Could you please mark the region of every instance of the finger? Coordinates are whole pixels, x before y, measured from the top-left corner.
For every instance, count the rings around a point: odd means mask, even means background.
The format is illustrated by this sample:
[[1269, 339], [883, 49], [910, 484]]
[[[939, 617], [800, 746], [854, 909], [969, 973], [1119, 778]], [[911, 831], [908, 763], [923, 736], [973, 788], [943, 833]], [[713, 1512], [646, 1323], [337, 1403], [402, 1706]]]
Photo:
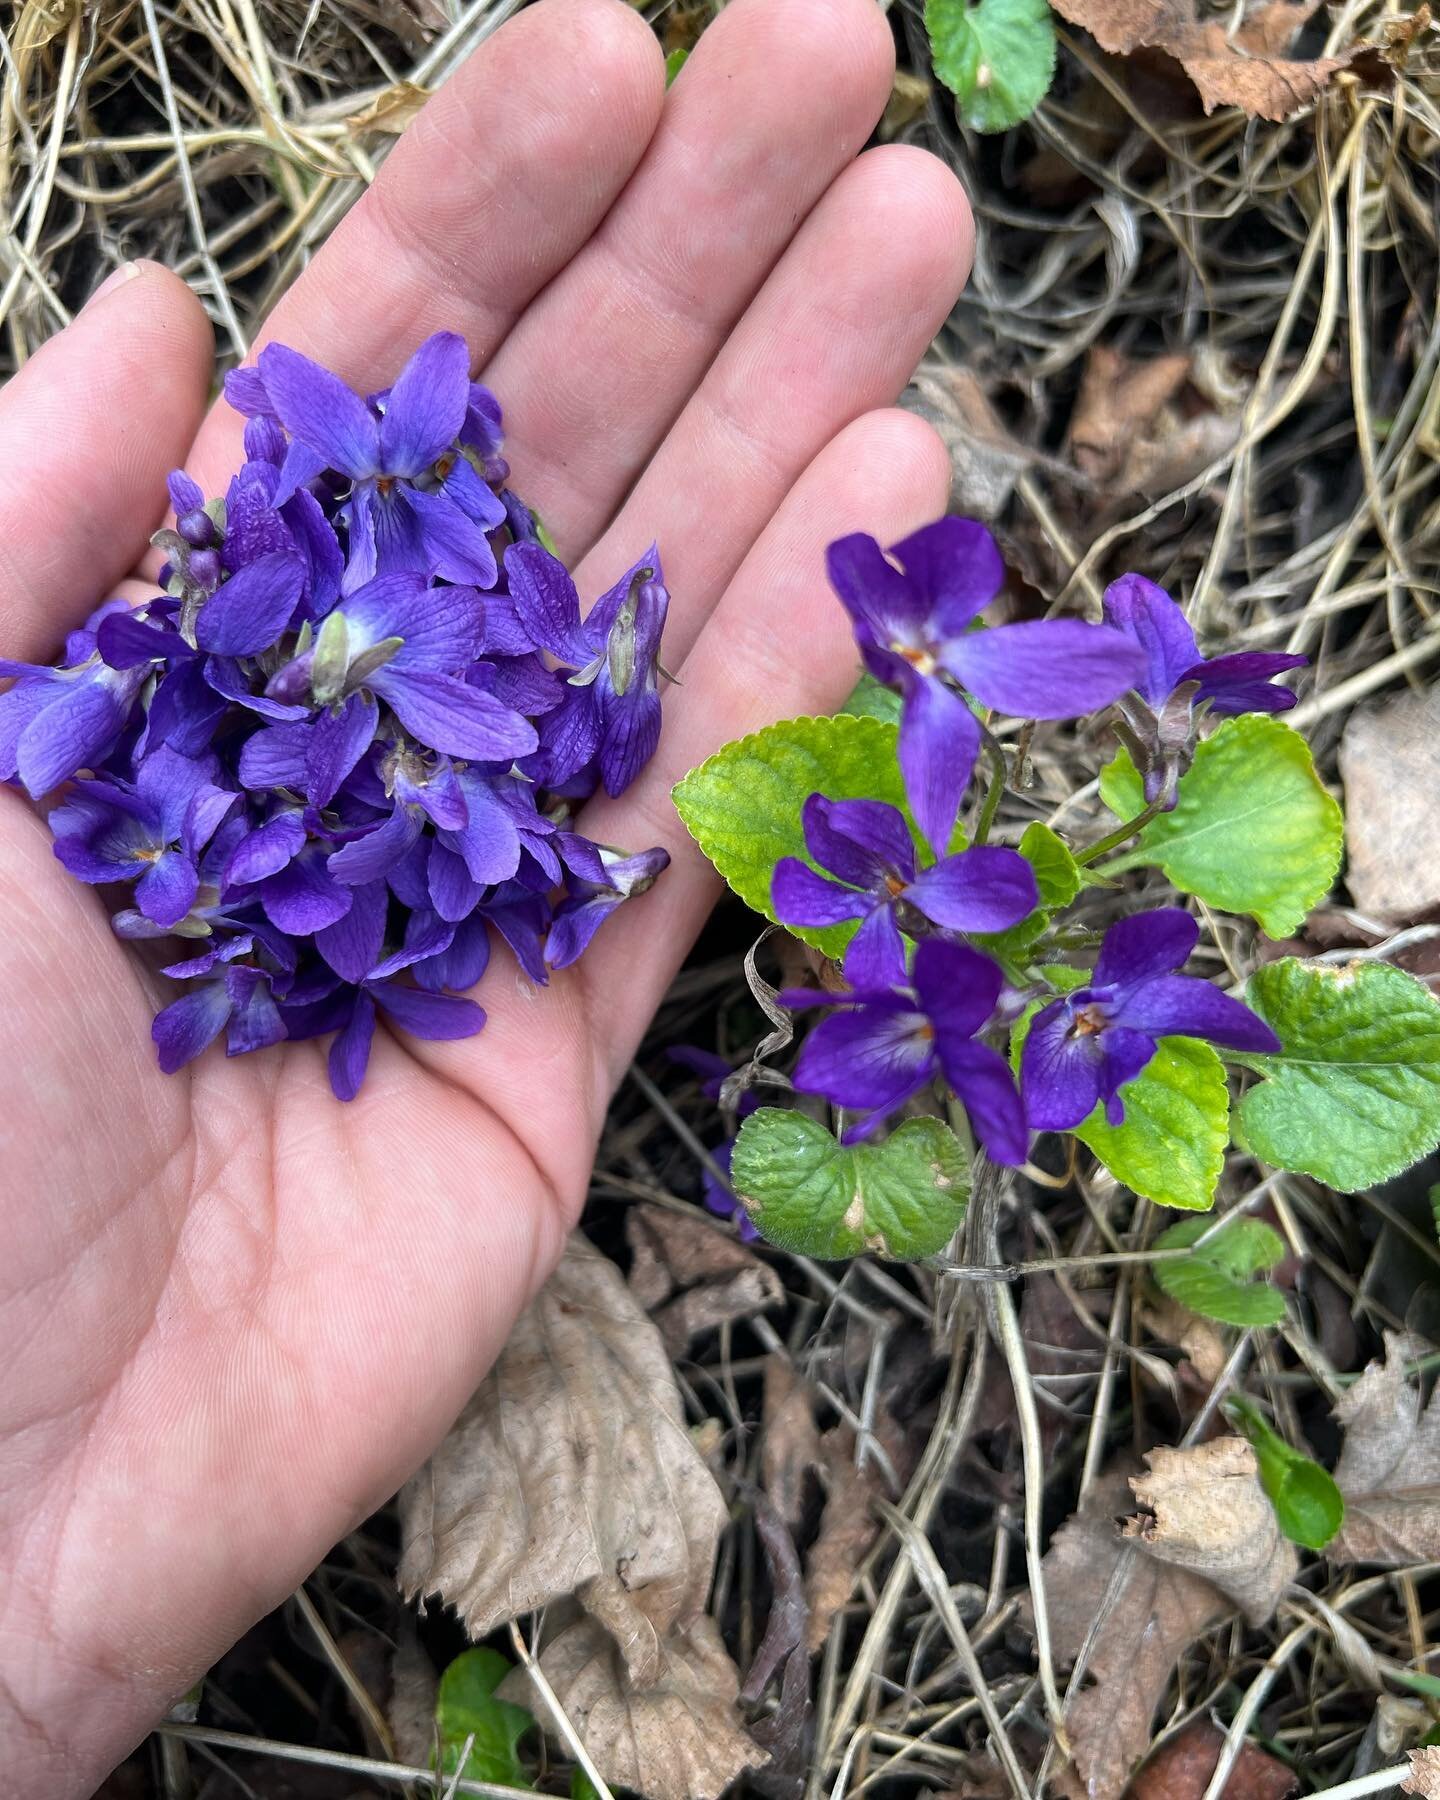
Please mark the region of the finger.
[[584, 251], [526, 314], [484, 374], [508, 413], [507, 453], [524, 497], [543, 516], [568, 560], [597, 536], [800, 223], [869, 135], [889, 93], [894, 59], [890, 32], [874, 0], [733, 0], [702, 38], [669, 96], [659, 128], [635, 177]]
[[[476, 362], [488, 359], [528, 302], [588, 239], [631, 174], [655, 128], [664, 97], [663, 61], [654, 34], [624, 0], [540, 0], [495, 32], [433, 97], [390, 155], [376, 181], [269, 318], [256, 346], [277, 339], [317, 358], [362, 392], [389, 382], [413, 347], [435, 330], [452, 329], [466, 338]], [[212, 489], [238, 461], [243, 422], [223, 405], [209, 419], [191, 465], [197, 479]]]
[[[581, 593], [600, 592], [653, 541], [658, 542], [672, 601], [663, 650], [669, 666], [686, 657], [713, 606], [782, 498], [815, 455], [850, 421], [895, 399], [956, 300], [969, 268], [974, 235], [969, 208], [960, 184], [939, 160], [917, 149], [896, 146], [867, 153], [837, 178], [746, 313], [611, 526], [577, 572]], [[886, 220], [883, 253], [857, 252], [876, 237], [876, 219]]]
[[[847, 617], [825, 580], [824, 546], [849, 531], [864, 530], [889, 543], [944, 511], [951, 481], [948, 456], [932, 428], [909, 414], [887, 409], [851, 424], [814, 460], [746, 559], [681, 672], [682, 684], [666, 698], [666, 720], [657, 755], [632, 790], [619, 800], [598, 799], [582, 813], [578, 829], [598, 841], [633, 848], [664, 845], [673, 860], [653, 890], [608, 921], [580, 963], [555, 980], [547, 996], [593, 1032], [600, 1088], [606, 1095], [619, 1079], [721, 889], [719, 879], [686, 832], [670, 798], [673, 784], [722, 745], [778, 719], [833, 710], [847, 695], [859, 668]], [[503, 1057], [502, 1032], [487, 1048], [499, 1065]], [[504, 1035], [511, 1030], [513, 1007], [501, 1020]], [[497, 1067], [495, 1079], [514, 1082], [515, 1076]]]
[[184, 456], [204, 407], [212, 364], [213, 339], [203, 308], [185, 284], [158, 264], [126, 264], [61, 333], [49, 340], [0, 393], [0, 652], [28, 661], [50, 656], [65, 633], [109, 594], [140, 557], [165, 508], [164, 477]]

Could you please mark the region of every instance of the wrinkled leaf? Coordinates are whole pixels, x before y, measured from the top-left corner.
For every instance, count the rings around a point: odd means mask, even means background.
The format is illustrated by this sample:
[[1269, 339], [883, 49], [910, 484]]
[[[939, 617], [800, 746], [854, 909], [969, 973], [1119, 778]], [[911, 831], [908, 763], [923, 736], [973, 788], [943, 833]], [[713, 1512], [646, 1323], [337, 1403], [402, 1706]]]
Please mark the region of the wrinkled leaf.
[[1250, 980], [1246, 999], [1281, 1039], [1282, 1054], [1247, 1059], [1265, 1077], [1244, 1093], [1237, 1116], [1247, 1144], [1257, 1157], [1275, 1166], [1307, 1173], [1344, 1192], [1358, 1191], [1395, 1176], [1440, 1142], [1440, 1005], [1421, 982], [1388, 964], [1370, 961], [1344, 967], [1285, 959], [1259, 969]]
[[1409, 1771], [1399, 1784], [1402, 1792], [1418, 1796], [1423, 1800], [1440, 1800], [1440, 1746], [1428, 1742], [1408, 1752]]
[[1199, 20], [1192, 0], [1058, 0], [1055, 8], [1065, 18], [1091, 32], [1104, 49], [1122, 56], [1143, 47], [1163, 51], [1177, 60], [1196, 89], [1207, 114], [1222, 106], [1238, 106], [1251, 116], [1280, 122], [1313, 100], [1349, 58], [1290, 59], [1283, 54], [1314, 9], [1314, 0], [1268, 0], [1233, 30], [1219, 19]]
[[1281, 1533], [1274, 1511], [1261, 1485], [1258, 1456], [1241, 1437], [1225, 1437], [1184, 1449], [1158, 1447], [1145, 1455], [1150, 1473], [1130, 1479], [1133, 1493], [1149, 1515], [1126, 1522], [1126, 1535], [1140, 1542], [1148, 1554], [1203, 1576], [1242, 1609], [1251, 1625], [1260, 1626], [1272, 1617], [1280, 1597], [1299, 1567], [1295, 1550]]
[[1066, 906], [1078, 895], [1081, 883], [1079, 867], [1065, 843], [1051, 828], [1037, 821], [1027, 827], [1018, 845], [1019, 853], [1029, 861], [1034, 871], [1042, 905], [1051, 911]]
[[1291, 1541], [1317, 1551], [1329, 1543], [1341, 1526], [1346, 1508], [1334, 1478], [1312, 1459], [1286, 1442], [1268, 1423], [1251, 1400], [1237, 1394], [1227, 1403], [1226, 1412], [1245, 1434], [1258, 1459], [1261, 1483], [1271, 1501], [1281, 1528]]
[[1211, 1207], [1229, 1139], [1229, 1098], [1224, 1066], [1211, 1046], [1197, 1040], [1174, 1037], [1160, 1040], [1158, 1052], [1143, 1072], [1120, 1089], [1126, 1115], [1121, 1126], [1109, 1125], [1101, 1105], [1074, 1131], [1116, 1179], [1139, 1195], [1165, 1205], [1195, 1211]]
[[1347, 1504], [1344, 1526], [1327, 1551], [1333, 1561], [1391, 1567], [1440, 1560], [1440, 1387], [1425, 1406], [1419, 1386], [1408, 1377], [1407, 1361], [1429, 1349], [1421, 1340], [1387, 1333], [1385, 1361], [1370, 1363], [1335, 1409], [1346, 1436], [1334, 1475]]
[[968, 128], [982, 132], [1003, 132], [1027, 119], [1049, 90], [1056, 61], [1056, 36], [1047, 0], [927, 0], [925, 16], [936, 76], [956, 95], [958, 116]]
[[652, 1205], [637, 1204], [626, 1209], [626, 1237], [633, 1254], [628, 1286], [638, 1302], [651, 1315], [673, 1357], [684, 1356], [694, 1338], [722, 1324], [737, 1322], [784, 1302], [784, 1288], [778, 1275], [745, 1245], [719, 1228], [711, 1221]]
[[[726, 745], [682, 779], [673, 792], [675, 805], [688, 830], [731, 888], [752, 908], [772, 920], [771, 881], [775, 864], [786, 855], [808, 859], [800, 815], [806, 798], [817, 791], [832, 799], [873, 798], [906, 809], [896, 753], [897, 728], [881, 719], [843, 714], [825, 718], [801, 718], [783, 722]], [[794, 935], [831, 956], [840, 957], [858, 925], [851, 922], [824, 928], [793, 927]]]
[[[1341, 811], [1320, 782], [1304, 738], [1271, 715], [1248, 715], [1227, 719], [1198, 746], [1192, 768], [1180, 779], [1177, 806], [1148, 823], [1133, 847], [1105, 865], [1108, 873], [1155, 863], [1176, 887], [1224, 910], [1254, 916], [1268, 936], [1279, 939], [1290, 935], [1331, 887], [1338, 871], [1343, 839]], [[1100, 774], [1104, 803], [1123, 820], [1134, 819], [1144, 808], [1142, 782], [1124, 749]]]
[[473, 1637], [572, 1594], [618, 1639], [636, 1681], [645, 1686], [662, 1668], [664, 1633], [703, 1611], [726, 1509], [719, 1489], [688, 1434], [669, 1353], [611, 1262], [575, 1233], [555, 1273], [521, 1315], [497, 1361], [436, 1453], [402, 1492], [400, 1586], [409, 1599], [436, 1591], [457, 1609]]
[[[739, 1677], [714, 1624], [703, 1612], [687, 1626], [675, 1626], [663, 1636], [654, 1681], [636, 1682], [617, 1646], [597, 1620], [583, 1616], [562, 1621], [542, 1650], [538, 1665], [596, 1767], [610, 1787], [632, 1789], [650, 1800], [716, 1800], [744, 1769], [764, 1766], [767, 1756], [740, 1727], [736, 1710]], [[549, 1720], [544, 1704], [523, 1668], [507, 1679], [504, 1697], [528, 1703], [543, 1721]]]
[[[446, 1776], [462, 1773], [469, 1779], [528, 1789], [532, 1784], [517, 1753], [519, 1742], [536, 1724], [527, 1710], [496, 1697], [495, 1690], [511, 1671], [511, 1665], [496, 1650], [476, 1646], [461, 1653], [446, 1668], [439, 1681], [435, 1714], [440, 1736], [440, 1772]], [[471, 1740], [468, 1756], [464, 1754], [467, 1740]]]
[[730, 1166], [735, 1189], [763, 1236], [783, 1249], [824, 1259], [848, 1258], [868, 1250], [906, 1260], [935, 1253], [948, 1242], [964, 1216], [969, 1186], [968, 1158], [952, 1131], [935, 1118], [905, 1120], [883, 1143], [842, 1146], [823, 1125], [797, 1112], [763, 1107], [743, 1122]]
[[1122, 1538], [1109, 1515], [1124, 1508], [1128, 1497], [1124, 1481], [1105, 1477], [1089, 1493], [1086, 1505], [1055, 1532], [1042, 1564], [1054, 1654], [1061, 1667], [1073, 1665], [1099, 1622], [1086, 1662], [1086, 1677], [1071, 1694], [1064, 1718], [1073, 1762], [1057, 1783], [1069, 1800], [1120, 1800], [1132, 1771], [1151, 1745], [1153, 1715], [1168, 1690], [1176, 1664], [1192, 1643], [1231, 1609], [1223, 1595], [1199, 1575], [1159, 1562]]
[[[1222, 1225], [1200, 1248], [1184, 1259], [1156, 1261], [1152, 1274], [1160, 1290], [1195, 1314], [1238, 1327], [1257, 1327], [1278, 1324], [1287, 1315], [1284, 1297], [1272, 1285], [1254, 1282], [1253, 1277], [1274, 1267], [1285, 1255], [1284, 1241], [1265, 1222], [1237, 1216]], [[1199, 1218], [1179, 1221], [1161, 1234], [1154, 1245], [1158, 1251], [1187, 1247], [1213, 1228], [1215, 1221]]]

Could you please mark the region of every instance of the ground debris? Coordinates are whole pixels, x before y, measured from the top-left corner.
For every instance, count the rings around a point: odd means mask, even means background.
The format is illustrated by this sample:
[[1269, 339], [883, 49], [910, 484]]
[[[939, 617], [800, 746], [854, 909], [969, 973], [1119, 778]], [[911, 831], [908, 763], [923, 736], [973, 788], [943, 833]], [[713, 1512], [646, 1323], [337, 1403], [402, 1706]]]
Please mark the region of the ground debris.
[[633, 1256], [628, 1286], [636, 1301], [651, 1315], [671, 1356], [682, 1356], [699, 1335], [722, 1324], [735, 1323], [784, 1302], [784, 1290], [777, 1272], [745, 1245], [706, 1219], [644, 1203], [632, 1206], [626, 1214], [626, 1234]]
[[1335, 1409], [1346, 1435], [1334, 1473], [1346, 1503], [1345, 1522], [1325, 1553], [1333, 1562], [1398, 1566], [1440, 1559], [1440, 1399], [1433, 1395], [1425, 1406], [1418, 1386], [1407, 1377], [1407, 1362], [1427, 1349], [1420, 1339], [1389, 1332], [1384, 1362], [1372, 1361]]
[[1409, 1773], [1399, 1784], [1401, 1791], [1421, 1796], [1423, 1800], [1440, 1800], [1440, 1747], [1431, 1745], [1413, 1749], [1408, 1753]]
[[[1128, 1791], [1128, 1800], [1201, 1800], [1218, 1763], [1225, 1735], [1210, 1717], [1199, 1718], [1162, 1744], [1135, 1775]], [[1226, 1800], [1285, 1800], [1300, 1785], [1296, 1771], [1252, 1742], [1245, 1741], [1225, 1783]]]
[[1417, 693], [1405, 692], [1378, 708], [1357, 711], [1349, 719], [1338, 750], [1346, 801], [1347, 884], [1355, 905], [1364, 914], [1400, 921], [1412, 921], [1440, 906], [1440, 688]]
[[[540, 1654], [539, 1667], [599, 1771], [611, 1787], [632, 1789], [650, 1800], [715, 1800], [744, 1769], [763, 1767], [768, 1755], [741, 1729], [736, 1711], [738, 1674], [713, 1621], [703, 1614], [682, 1625], [673, 1624], [656, 1638], [657, 1662], [653, 1679], [637, 1683], [617, 1643], [599, 1620], [565, 1608]], [[543, 1722], [548, 1716], [546, 1703], [523, 1667], [512, 1672], [497, 1690], [503, 1699], [528, 1706]]]
[[1281, 1532], [1273, 1507], [1259, 1484], [1257, 1459], [1250, 1445], [1238, 1437], [1223, 1437], [1182, 1450], [1158, 1447], [1146, 1454], [1151, 1472], [1131, 1478], [1130, 1487], [1148, 1515], [1126, 1521], [1125, 1533], [1153, 1557], [1203, 1576], [1239, 1607], [1253, 1626], [1266, 1623], [1273, 1614], [1281, 1594], [1298, 1570], [1298, 1553]]
[[720, 1491], [687, 1432], [670, 1357], [614, 1266], [576, 1233], [556, 1271], [520, 1318], [498, 1360], [439, 1449], [403, 1492], [400, 1586], [408, 1598], [436, 1592], [457, 1609], [473, 1636], [573, 1594], [621, 1646], [630, 1679], [641, 1689], [653, 1685], [667, 1665], [662, 1639], [672, 1626], [692, 1623], [704, 1609], [716, 1543], [727, 1514]]
[[[1179, 1659], [1196, 1639], [1239, 1606], [1255, 1622], [1264, 1622], [1296, 1567], [1295, 1549], [1278, 1535], [1273, 1513], [1259, 1486], [1254, 1454], [1241, 1439], [1224, 1439], [1186, 1449], [1156, 1449], [1149, 1453], [1150, 1472], [1125, 1479], [1117, 1470], [1097, 1481], [1085, 1505], [1058, 1530], [1043, 1561], [1047, 1609], [1056, 1658], [1068, 1667], [1084, 1656], [1085, 1676], [1066, 1707], [1066, 1729], [1073, 1760], [1059, 1781], [1070, 1800], [1117, 1800], [1151, 1741], [1152, 1721]], [[1152, 1514], [1127, 1520], [1122, 1535], [1111, 1519], [1125, 1504], [1127, 1486]]]
[[1192, 0], [1056, 0], [1057, 10], [1072, 23], [1087, 29], [1105, 50], [1123, 55], [1141, 49], [1158, 50], [1176, 59], [1194, 85], [1207, 115], [1222, 106], [1237, 106], [1252, 117], [1280, 122], [1309, 104], [1332, 77], [1347, 65], [1348, 57], [1293, 60], [1283, 54], [1315, 9], [1315, 0], [1270, 0], [1250, 12], [1233, 32], [1217, 20], [1199, 20]]

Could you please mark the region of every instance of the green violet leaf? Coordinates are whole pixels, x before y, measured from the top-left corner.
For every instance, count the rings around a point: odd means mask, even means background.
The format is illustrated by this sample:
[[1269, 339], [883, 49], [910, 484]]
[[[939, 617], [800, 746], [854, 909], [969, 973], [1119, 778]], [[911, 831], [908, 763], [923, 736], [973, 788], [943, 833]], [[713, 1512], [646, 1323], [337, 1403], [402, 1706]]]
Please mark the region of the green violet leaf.
[[1248, 985], [1247, 1001], [1278, 1035], [1282, 1053], [1242, 1059], [1263, 1076], [1240, 1100], [1237, 1119], [1245, 1141], [1256, 1156], [1275, 1166], [1309, 1174], [1342, 1192], [1356, 1192], [1399, 1174], [1440, 1143], [1440, 1005], [1422, 983], [1392, 965], [1360, 961], [1345, 968], [1284, 958], [1257, 971]]
[[925, 16], [935, 74], [957, 96], [957, 112], [964, 126], [983, 133], [1006, 131], [1030, 116], [1048, 91], [1054, 72], [1057, 50], [1054, 20], [1046, 0], [927, 0]]
[[[819, 792], [832, 799], [873, 798], [898, 806], [909, 819], [896, 755], [897, 727], [878, 718], [844, 715], [791, 719], [726, 745], [682, 779], [672, 792], [676, 807], [688, 830], [728, 884], [751, 908], [774, 921], [770, 885], [775, 864], [784, 856], [797, 856], [814, 865], [806, 850], [801, 821], [802, 806], [811, 793]], [[840, 957], [858, 925], [850, 922], [822, 928], [792, 927], [793, 934], [832, 957]]]
[[903, 702], [899, 693], [877, 681], [868, 671], [863, 671], [844, 704], [838, 710], [840, 714], [874, 717], [898, 726]]
[[883, 1143], [842, 1146], [826, 1127], [798, 1112], [763, 1107], [744, 1121], [732, 1153], [732, 1185], [762, 1234], [778, 1247], [821, 1259], [843, 1259], [871, 1250], [899, 1260], [934, 1254], [947, 1243], [963, 1219], [968, 1199], [969, 1160], [957, 1137], [936, 1118], [907, 1119]]
[[1215, 1051], [1205, 1042], [1179, 1037], [1161, 1039], [1155, 1056], [1140, 1075], [1120, 1089], [1126, 1117], [1120, 1126], [1110, 1126], [1100, 1105], [1074, 1132], [1092, 1150], [1105, 1168], [1132, 1192], [1163, 1205], [1201, 1212], [1211, 1208], [1229, 1140], [1229, 1098], [1224, 1066]]
[[[1177, 807], [1146, 825], [1135, 846], [1105, 865], [1108, 873], [1148, 863], [1158, 865], [1176, 887], [1226, 911], [1251, 914], [1271, 939], [1289, 936], [1330, 889], [1338, 871], [1343, 843], [1343, 815], [1316, 775], [1308, 746], [1300, 735], [1271, 715], [1247, 715], [1225, 720], [1197, 749], [1193, 766], [1180, 781]], [[1101, 772], [1100, 787], [1105, 804], [1123, 820], [1135, 818], [1144, 808], [1141, 778], [1124, 750]]]
[[1285, 1442], [1265, 1420], [1251, 1400], [1237, 1395], [1226, 1403], [1226, 1412], [1243, 1433], [1256, 1453], [1261, 1484], [1273, 1505], [1282, 1531], [1294, 1543], [1319, 1551], [1335, 1536], [1344, 1520], [1344, 1500], [1332, 1476], [1317, 1463]]
[[[440, 1738], [440, 1773], [448, 1777], [460, 1772], [468, 1779], [522, 1788], [533, 1786], [518, 1755], [518, 1743], [536, 1724], [528, 1710], [495, 1697], [495, 1690], [513, 1666], [495, 1650], [478, 1647], [461, 1652], [447, 1667], [440, 1678], [436, 1704], [436, 1717]], [[462, 1769], [461, 1762], [467, 1740], [472, 1740]]]
[[1269, 1283], [1257, 1283], [1251, 1278], [1272, 1268], [1284, 1257], [1285, 1245], [1279, 1234], [1262, 1221], [1238, 1216], [1221, 1224], [1202, 1217], [1181, 1220], [1162, 1233], [1154, 1246], [1162, 1251], [1187, 1248], [1203, 1235], [1213, 1233], [1188, 1257], [1157, 1261], [1151, 1272], [1161, 1291], [1194, 1313], [1219, 1322], [1240, 1327], [1276, 1325], [1287, 1315], [1284, 1297]]

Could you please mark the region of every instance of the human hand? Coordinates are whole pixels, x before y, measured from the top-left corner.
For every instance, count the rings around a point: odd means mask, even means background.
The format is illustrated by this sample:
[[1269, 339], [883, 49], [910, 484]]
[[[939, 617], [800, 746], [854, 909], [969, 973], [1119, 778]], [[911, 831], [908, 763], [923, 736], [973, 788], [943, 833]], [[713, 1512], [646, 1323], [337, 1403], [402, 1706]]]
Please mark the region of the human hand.
[[[18, 793], [0, 789], [0, 1341], [7, 1367], [0, 1412], [0, 1729], [13, 1797], [83, 1795], [240, 1631], [294, 1588], [330, 1544], [394, 1490], [439, 1440], [548, 1271], [578, 1213], [606, 1103], [717, 892], [668, 802], [672, 781], [719, 744], [775, 718], [835, 706], [855, 675], [849, 634], [824, 585], [823, 545], [852, 529], [891, 540], [945, 509], [949, 466], [930, 428], [887, 406], [950, 308], [969, 264], [970, 217], [954, 178], [924, 153], [891, 147], [856, 158], [890, 91], [890, 34], [873, 0], [732, 0], [667, 96], [654, 36], [621, 0], [539, 0], [483, 46], [398, 145], [378, 181], [273, 315], [266, 332], [326, 362], [362, 391], [383, 384], [430, 331], [462, 332], [505, 409], [508, 459], [588, 597], [657, 538], [673, 598], [663, 660], [681, 673], [655, 760], [622, 800], [592, 802], [579, 828], [617, 845], [665, 844], [675, 860], [656, 890], [608, 923], [584, 961], [538, 991], [497, 961], [482, 987], [490, 1023], [476, 1040], [432, 1044], [378, 1034], [366, 1087], [348, 1107], [331, 1097], [322, 1048], [308, 1041], [229, 1062], [215, 1050], [174, 1078], [154, 1064], [149, 1019], [166, 995], [110, 931], [104, 907], [54, 860], [45, 822]], [[42, 659], [142, 558], [166, 469], [181, 464], [215, 493], [239, 459], [240, 421], [222, 407], [201, 423], [212, 349], [201, 308], [177, 278], [145, 264], [97, 298], [0, 395], [0, 653]]]

